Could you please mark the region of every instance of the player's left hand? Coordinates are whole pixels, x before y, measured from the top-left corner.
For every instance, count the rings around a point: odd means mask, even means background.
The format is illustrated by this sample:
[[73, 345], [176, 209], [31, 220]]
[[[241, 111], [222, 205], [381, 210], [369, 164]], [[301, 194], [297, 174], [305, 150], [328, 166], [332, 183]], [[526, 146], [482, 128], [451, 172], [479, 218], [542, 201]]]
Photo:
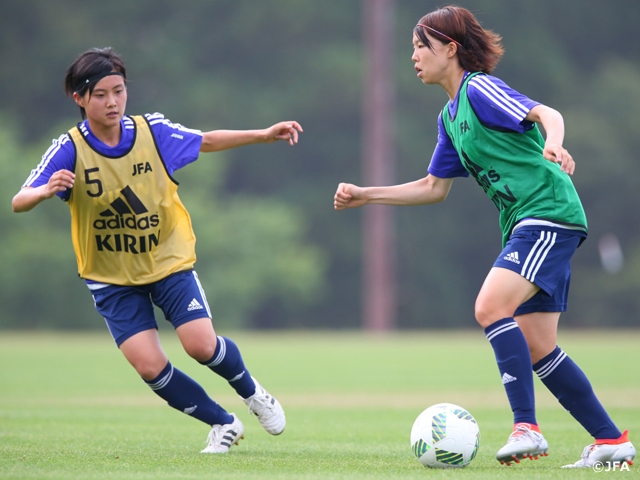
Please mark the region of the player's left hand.
[[287, 121], [283, 122], [280, 122], [268, 128], [265, 133], [265, 143], [271, 143], [280, 140], [285, 140], [292, 146], [298, 143], [298, 138], [299, 132], [303, 132], [303, 130], [299, 123], [295, 121]]
[[546, 143], [542, 155], [548, 160], [560, 164], [562, 171], [570, 175], [573, 175], [575, 168], [575, 162], [567, 150], [560, 145]]

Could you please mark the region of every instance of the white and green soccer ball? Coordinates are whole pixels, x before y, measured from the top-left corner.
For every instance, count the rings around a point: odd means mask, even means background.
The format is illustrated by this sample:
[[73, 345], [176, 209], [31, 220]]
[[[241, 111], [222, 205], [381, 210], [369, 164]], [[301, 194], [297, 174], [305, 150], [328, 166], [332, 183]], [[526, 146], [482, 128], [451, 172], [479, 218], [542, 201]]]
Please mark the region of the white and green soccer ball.
[[479, 447], [480, 435], [478, 424], [472, 415], [462, 407], [448, 403], [440, 403], [432, 406], [423, 411], [416, 419], [411, 430], [411, 447], [416, 457], [423, 466], [434, 468], [463, 467], [469, 464], [475, 456]]

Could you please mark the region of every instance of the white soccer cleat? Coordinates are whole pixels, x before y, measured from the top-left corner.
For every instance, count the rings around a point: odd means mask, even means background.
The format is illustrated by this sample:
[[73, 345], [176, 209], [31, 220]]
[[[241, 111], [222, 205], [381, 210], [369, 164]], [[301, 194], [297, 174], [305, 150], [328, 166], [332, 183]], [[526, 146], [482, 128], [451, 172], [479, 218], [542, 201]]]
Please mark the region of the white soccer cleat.
[[257, 416], [260, 423], [267, 432], [273, 435], [279, 435], [284, 431], [286, 424], [286, 420], [284, 411], [279, 402], [272, 396], [258, 383], [256, 379], [252, 377], [256, 387], [255, 393], [250, 397], [243, 400], [248, 407], [249, 412]]
[[591, 444], [584, 449], [580, 460], [573, 464], [566, 465], [561, 468], [592, 468], [595, 464], [608, 465], [619, 463], [621, 464], [625, 462], [629, 465], [633, 465], [633, 460], [637, 451], [628, 439], [628, 432], [626, 429], [620, 438], [619, 443], [615, 444]]
[[497, 460], [502, 464], [510, 466], [511, 462], [520, 463], [520, 459], [527, 458], [531, 460], [536, 460], [541, 456], [548, 456], [548, 444], [542, 434], [532, 429], [530, 424], [524, 423], [519, 423], [514, 426], [514, 429], [508, 440], [506, 445], [499, 450], [496, 455]]
[[200, 452], [202, 453], [227, 453], [232, 445], [237, 445], [242, 438], [244, 438], [244, 428], [242, 423], [234, 413], [230, 413], [234, 420], [231, 424], [217, 425], [213, 425], [207, 440], [208, 446]]

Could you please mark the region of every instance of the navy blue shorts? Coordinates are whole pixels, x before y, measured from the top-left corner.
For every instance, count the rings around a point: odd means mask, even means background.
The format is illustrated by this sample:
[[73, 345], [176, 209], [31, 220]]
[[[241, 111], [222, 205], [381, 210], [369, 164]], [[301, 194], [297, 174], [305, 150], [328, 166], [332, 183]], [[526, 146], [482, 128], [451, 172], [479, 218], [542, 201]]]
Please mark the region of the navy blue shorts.
[[146, 330], [158, 328], [154, 313], [154, 304], [161, 309], [165, 317], [175, 328], [190, 321], [202, 318], [211, 318], [210, 310], [204, 293], [195, 271], [190, 270], [173, 274], [155, 283], [139, 286], [125, 286], [111, 285], [92, 291], [95, 306], [97, 310], [104, 318], [111, 334], [118, 346], [133, 335]]
[[563, 312], [567, 310], [567, 302], [571, 275], [570, 260], [585, 236], [584, 233], [558, 228], [528, 226], [517, 229], [510, 237], [505, 247], [495, 262], [493, 266], [508, 269], [519, 274], [541, 288], [533, 297], [518, 307], [514, 315], [518, 315], [537, 312]]

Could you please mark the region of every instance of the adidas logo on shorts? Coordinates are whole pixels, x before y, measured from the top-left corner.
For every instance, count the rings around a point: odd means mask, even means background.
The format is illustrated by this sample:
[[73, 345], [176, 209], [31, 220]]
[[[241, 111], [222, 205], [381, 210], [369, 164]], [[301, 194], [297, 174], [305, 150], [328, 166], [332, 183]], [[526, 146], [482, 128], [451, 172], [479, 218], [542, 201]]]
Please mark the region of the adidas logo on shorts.
[[511, 252], [503, 257], [503, 260], [509, 261], [514, 263], [516, 264], [520, 264], [520, 262], [518, 252]]
[[194, 298], [190, 303], [187, 309], [189, 311], [197, 310], [205, 308]]

